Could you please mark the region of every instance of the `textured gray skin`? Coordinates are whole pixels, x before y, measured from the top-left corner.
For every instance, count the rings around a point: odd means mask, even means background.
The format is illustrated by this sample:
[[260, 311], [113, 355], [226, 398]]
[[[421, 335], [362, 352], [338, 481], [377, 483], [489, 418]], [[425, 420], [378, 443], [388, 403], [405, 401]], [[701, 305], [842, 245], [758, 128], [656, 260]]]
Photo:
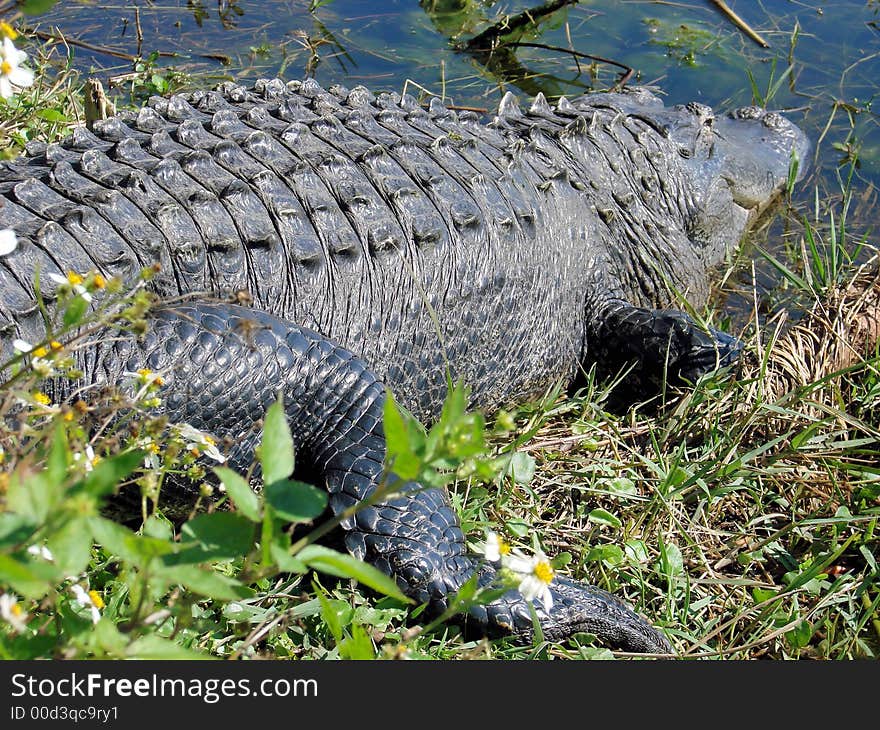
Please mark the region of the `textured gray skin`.
[[[702, 105], [667, 108], [648, 90], [589, 95], [551, 107], [540, 97], [525, 114], [508, 95], [491, 124], [434, 105], [426, 112], [408, 97], [273, 81], [151, 100], [147, 107], [79, 129], [61, 145], [32, 145], [23, 159], [0, 166], [0, 227], [16, 229], [21, 246], [0, 261], [0, 326], [6, 355], [13, 336], [37, 342], [44, 334], [32, 291], [33, 273], [99, 270], [131, 279], [143, 265], [161, 264], [154, 287], [161, 295], [193, 294], [191, 308], [159, 310], [147, 340], [95, 346], [84, 363], [89, 381], [112, 381], [144, 364], [166, 373], [168, 413], [236, 441], [232, 463], [245, 466], [253, 452], [253, 425], [281, 387], [301, 458], [331, 491], [331, 505], [337, 512], [371, 493], [382, 466], [381, 380], [418, 416], [429, 421], [440, 413], [448, 374], [472, 387], [472, 405], [489, 409], [542, 394], [552, 382], [571, 382], [579, 369], [595, 364], [607, 375], [636, 360], [625, 386], [633, 399], [656, 391], [665, 380], [689, 380], [733, 358], [737, 343], [722, 333], [701, 331], [680, 311], [662, 309], [677, 291], [698, 307], [706, 298], [710, 273], [784, 184], [792, 151], [805, 161], [808, 145], [800, 131], [778, 115], [748, 108], [721, 118]], [[448, 596], [476, 569], [487, 582], [494, 572], [466, 554], [457, 519], [444, 492], [407, 488], [398, 500], [364, 510], [345, 524], [348, 548], [394, 575], [410, 594], [442, 611]], [[640, 651], [669, 651], [667, 640], [612, 597], [592, 587], [559, 580], [552, 614], [541, 615], [545, 635], [552, 638], [587, 629], [614, 646]], [[530, 615], [522, 601], [511, 595], [471, 615], [484, 630], [531, 633]], [[253, 298], [252, 310], [216, 302], [217, 298], [245, 290]], [[245, 317], [257, 321], [257, 344], [237, 326]]]

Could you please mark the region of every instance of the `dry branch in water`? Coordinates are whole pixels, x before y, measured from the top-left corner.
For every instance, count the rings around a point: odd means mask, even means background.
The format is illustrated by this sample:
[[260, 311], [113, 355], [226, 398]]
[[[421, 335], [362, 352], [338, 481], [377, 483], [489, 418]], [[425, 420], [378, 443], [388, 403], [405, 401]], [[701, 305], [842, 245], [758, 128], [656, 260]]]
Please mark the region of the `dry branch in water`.
[[735, 25], [747, 35], [751, 39], [758, 44], [765, 48], [770, 47], [768, 43], [738, 15], [730, 8], [724, 0], [712, 0], [714, 5]]

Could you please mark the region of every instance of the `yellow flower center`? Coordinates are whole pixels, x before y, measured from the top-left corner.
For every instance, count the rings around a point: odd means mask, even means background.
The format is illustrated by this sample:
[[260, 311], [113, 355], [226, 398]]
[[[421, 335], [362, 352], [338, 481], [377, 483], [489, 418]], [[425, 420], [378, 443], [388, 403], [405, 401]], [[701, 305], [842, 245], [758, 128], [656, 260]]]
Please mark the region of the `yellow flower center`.
[[46, 357], [48, 354], [48, 350], [44, 347], [40, 346], [33, 351], [33, 355], [40, 358]]
[[204, 441], [206, 445], [212, 446], [216, 445], [216, 441], [209, 435], [205, 434], [203, 438]]
[[37, 391], [39, 392], [34, 393], [34, 399], [39, 403], [43, 405], [48, 405], [52, 402], [49, 396], [41, 391]]
[[93, 283], [96, 288], [100, 289], [104, 289], [106, 286], [106, 281], [105, 277], [98, 273], [96, 273], [93, 278]]
[[150, 442], [146, 447], [147, 451], [154, 454], [158, 454], [160, 450], [159, 445], [154, 442]]
[[499, 537], [498, 542], [498, 549], [500, 555], [509, 555], [511, 552], [511, 546], [505, 541]]
[[73, 271], [68, 271], [67, 276], [68, 282], [73, 286], [80, 285], [83, 281], [83, 277], [77, 273]]
[[74, 418], [74, 414], [72, 410], [68, 410], [63, 413], [63, 420], [67, 422], [71, 422]]
[[4, 21], [0, 21], [0, 36], [4, 36], [9, 38], [10, 40], [14, 40], [17, 38], [18, 34], [10, 24]]
[[62, 350], [63, 346], [60, 342], [52, 340], [49, 344], [50, 348], [54, 351]]
[[88, 594], [93, 603], [96, 608], [100, 609], [104, 608], [105, 604], [100, 594], [95, 590], [89, 590]]
[[7, 76], [11, 74], [13, 70], [12, 66], [9, 62], [4, 60], [5, 61], [0, 62], [0, 73]]
[[16, 602], [11, 604], [10, 609], [10, 613], [17, 617], [23, 616], [24, 612], [18, 602]]
[[555, 573], [549, 562], [541, 561], [534, 566], [533, 573], [542, 583], [549, 585], [553, 580]]

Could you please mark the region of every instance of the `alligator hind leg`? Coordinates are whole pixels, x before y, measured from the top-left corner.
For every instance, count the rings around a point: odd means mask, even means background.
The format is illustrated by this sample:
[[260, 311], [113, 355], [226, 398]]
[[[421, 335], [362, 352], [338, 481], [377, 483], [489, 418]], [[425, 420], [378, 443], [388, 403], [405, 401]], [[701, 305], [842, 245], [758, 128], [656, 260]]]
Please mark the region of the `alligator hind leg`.
[[[230, 465], [242, 471], [250, 464], [258, 435], [253, 428], [280, 391], [297, 449], [297, 458], [329, 490], [331, 507], [337, 514], [371, 496], [383, 480], [385, 447], [383, 425], [384, 387], [356, 356], [314, 332], [260, 312], [226, 304], [195, 303], [154, 311], [150, 329], [142, 340], [112, 341], [98, 347], [91, 371], [115, 383], [122, 371], [147, 367], [164, 375], [163, 397], [168, 417], [231, 440], [235, 445], [229, 456]], [[349, 551], [394, 577], [405, 593], [427, 606], [434, 616], [446, 609], [450, 597], [476, 571], [485, 585], [495, 577], [494, 568], [466, 552], [464, 537], [446, 491], [396, 481], [395, 495], [364, 507], [342, 522]], [[555, 604], [548, 613], [537, 607], [546, 638], [562, 638], [576, 631], [588, 631], [609, 645], [632, 651], [670, 653], [670, 645], [662, 635], [615, 597], [590, 586], [559, 578], [551, 587]], [[514, 633], [527, 638], [533, 629], [529, 606], [513, 591], [498, 600], [473, 609], [467, 621], [488, 633]]]
[[628, 369], [617, 397], [628, 402], [657, 395], [668, 385], [683, 385], [695, 382], [701, 375], [734, 362], [742, 349], [741, 342], [727, 333], [711, 328], [703, 329], [686, 313], [675, 309], [661, 310], [637, 307], [621, 300], [615, 300], [604, 308], [587, 334], [587, 359], [597, 364], [598, 375], [608, 378]]

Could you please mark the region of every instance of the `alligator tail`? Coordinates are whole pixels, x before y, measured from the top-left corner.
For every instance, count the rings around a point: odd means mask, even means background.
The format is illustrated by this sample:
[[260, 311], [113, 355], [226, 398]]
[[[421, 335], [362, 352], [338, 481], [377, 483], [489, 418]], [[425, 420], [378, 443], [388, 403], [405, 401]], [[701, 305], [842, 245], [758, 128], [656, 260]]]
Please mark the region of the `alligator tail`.
[[[467, 553], [460, 522], [444, 489], [425, 488], [411, 482], [393, 484], [394, 493], [375, 501], [370, 499], [385, 477], [383, 416], [385, 388], [358, 357], [318, 334], [265, 313], [228, 304], [198, 302], [155, 310], [149, 331], [140, 340], [111, 338], [91, 349], [86, 369], [94, 380], [118, 381], [121, 371], [145, 367], [164, 376], [163, 402], [168, 416], [175, 421], [186, 422], [233, 444], [227, 463], [243, 471], [251, 463], [258, 436], [253, 427], [281, 391], [297, 451], [297, 462], [327, 485], [331, 509], [341, 517], [347, 548], [395, 579], [407, 595], [427, 606], [429, 616], [444, 613], [456, 591], [477, 571], [481, 585], [489, 585], [495, 578], [494, 567]], [[545, 638], [561, 639], [577, 631], [588, 631], [610, 647], [637, 652], [672, 653], [666, 638], [621, 602], [601, 589], [559, 578], [552, 583], [553, 607], [549, 612], [537, 609]], [[472, 607], [464, 623], [488, 634], [511, 633], [530, 641], [533, 628], [531, 607], [513, 590], [493, 602]]]

